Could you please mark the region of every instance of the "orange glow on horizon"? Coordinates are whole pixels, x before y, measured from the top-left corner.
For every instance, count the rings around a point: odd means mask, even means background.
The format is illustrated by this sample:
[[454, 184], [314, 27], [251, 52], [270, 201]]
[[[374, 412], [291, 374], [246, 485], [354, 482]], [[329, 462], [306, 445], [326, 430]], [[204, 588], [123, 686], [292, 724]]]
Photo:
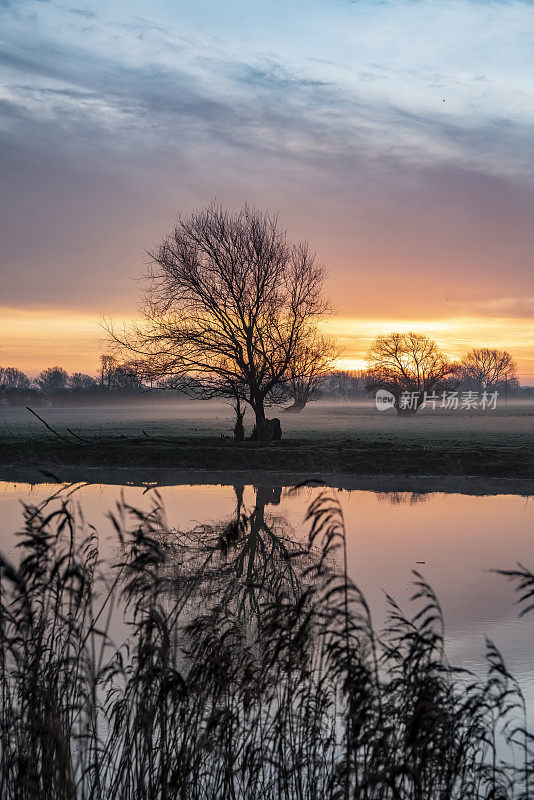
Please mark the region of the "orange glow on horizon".
[[461, 316], [430, 320], [422, 318], [408, 320], [391, 318], [385, 319], [370, 319], [339, 317], [334, 317], [322, 324], [325, 332], [334, 337], [345, 350], [337, 363], [344, 369], [364, 369], [368, 349], [378, 335], [394, 332], [407, 332], [411, 330], [424, 334], [435, 340], [445, 353], [454, 360], [459, 360], [473, 347], [487, 347], [509, 350], [517, 362], [520, 379], [523, 383], [534, 384], [534, 321], [530, 319], [505, 317]]
[[[343, 317], [335, 316], [322, 324], [324, 331], [338, 340], [344, 351], [336, 363], [340, 369], [356, 370], [365, 368], [366, 353], [376, 336], [384, 333], [412, 330], [423, 333], [436, 340], [442, 349], [453, 359], [460, 359], [471, 347], [484, 346], [506, 349], [510, 351], [518, 363], [520, 378], [523, 383], [534, 384], [534, 321], [523, 318], [461, 316], [430, 320], [424, 318], [407, 320], [393, 317], [378, 319]], [[98, 321], [98, 315], [86, 312], [43, 309], [34, 310], [26, 309], [2, 308], [0, 312], [0, 365], [17, 367], [33, 376], [48, 366], [58, 364], [71, 372], [78, 371], [94, 374], [98, 373], [99, 357], [105, 350], [105, 333]]]

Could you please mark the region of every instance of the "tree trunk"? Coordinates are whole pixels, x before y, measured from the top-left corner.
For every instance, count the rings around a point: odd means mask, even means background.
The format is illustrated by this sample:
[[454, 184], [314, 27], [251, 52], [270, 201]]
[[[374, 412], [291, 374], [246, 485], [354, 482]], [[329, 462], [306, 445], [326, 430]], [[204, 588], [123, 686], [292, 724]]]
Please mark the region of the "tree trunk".
[[400, 408], [397, 404], [395, 407], [397, 414], [397, 415], [401, 416], [410, 417], [414, 416], [417, 412], [418, 408], [417, 407], [411, 408]]
[[290, 406], [284, 409], [283, 408], [284, 412], [289, 413], [299, 413], [303, 410], [306, 405], [306, 399], [295, 399], [294, 403]]
[[241, 410], [240, 400], [237, 398], [235, 407], [236, 421], [234, 427], [234, 439], [237, 441], [244, 441], [244, 433], [243, 418], [245, 413], [245, 409]]
[[253, 405], [253, 409], [255, 414], [255, 421], [256, 427], [260, 426], [264, 423], [266, 418], [265, 413], [263, 398], [260, 398], [255, 401]]
[[413, 417], [417, 413], [419, 409], [423, 404], [424, 400], [424, 396], [422, 392], [420, 392], [412, 407], [401, 408], [399, 404], [400, 398], [396, 396], [395, 404], [396, 413], [400, 416]]
[[259, 434], [263, 427], [266, 419], [263, 398], [259, 397], [249, 400], [255, 415], [255, 424], [252, 432], [249, 440], [256, 441], [260, 438]]
[[266, 420], [263, 398], [251, 405], [252, 405], [255, 415], [256, 423], [250, 437], [251, 441], [256, 441], [269, 442], [275, 440], [280, 440], [282, 435], [280, 423], [279, 419], [270, 420]]

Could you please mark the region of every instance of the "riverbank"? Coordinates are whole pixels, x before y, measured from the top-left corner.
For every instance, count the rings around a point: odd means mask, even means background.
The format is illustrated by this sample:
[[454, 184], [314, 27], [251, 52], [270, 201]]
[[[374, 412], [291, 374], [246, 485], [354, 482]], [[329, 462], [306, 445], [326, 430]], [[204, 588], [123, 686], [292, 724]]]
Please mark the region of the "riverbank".
[[219, 402], [177, 402], [154, 406], [83, 407], [38, 409], [38, 413], [55, 434], [26, 409], [3, 409], [0, 413], [0, 466], [7, 468], [37, 468], [54, 471], [57, 467], [86, 467], [90, 469], [158, 469], [290, 473], [303, 475], [402, 476], [450, 476], [460, 479], [466, 476], [525, 480], [534, 479], [534, 404], [503, 407], [491, 415], [426, 410], [413, 419], [398, 418], [394, 413], [380, 413], [368, 403], [329, 403], [320, 401], [307, 406], [302, 414], [281, 414], [283, 441], [267, 445], [248, 441], [237, 443], [230, 437], [233, 421], [231, 408]]
[[173, 438], [100, 436], [84, 440], [73, 437], [61, 439], [52, 435], [5, 434], [0, 435], [0, 467], [37, 467], [53, 471], [56, 466], [114, 468], [156, 468], [286, 472], [306, 474], [337, 473], [352, 475], [447, 476], [456, 477], [475, 476], [499, 478], [534, 479], [534, 454], [532, 441], [504, 438], [498, 442], [438, 436], [419, 442], [407, 437], [383, 437], [368, 433], [355, 437], [331, 435], [285, 439], [278, 443], [268, 445], [199, 435]]
[[287, 471], [178, 469], [172, 468], [130, 467], [67, 466], [58, 464], [30, 467], [0, 466], [0, 480], [12, 484], [28, 484], [34, 487], [54, 483], [66, 485], [95, 485], [126, 486], [155, 489], [179, 486], [246, 486], [291, 489], [303, 483], [321, 482], [332, 488], [342, 491], [369, 491], [387, 495], [409, 496], [407, 495], [456, 494], [479, 496], [496, 495], [519, 495], [525, 497], [534, 497], [534, 479], [503, 478], [468, 476], [456, 477], [452, 476], [370, 475], [343, 474], [335, 472], [302, 473]]

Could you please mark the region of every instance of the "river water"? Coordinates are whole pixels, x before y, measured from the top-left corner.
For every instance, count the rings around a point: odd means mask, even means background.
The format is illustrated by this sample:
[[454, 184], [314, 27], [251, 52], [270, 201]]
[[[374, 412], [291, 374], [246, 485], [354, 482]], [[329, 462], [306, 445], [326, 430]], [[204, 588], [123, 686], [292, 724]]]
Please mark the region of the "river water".
[[[482, 674], [484, 667], [485, 637], [492, 639], [504, 655], [508, 668], [519, 680], [526, 695], [531, 715], [534, 709], [534, 614], [520, 619], [511, 584], [490, 570], [514, 568], [518, 561], [534, 570], [534, 497], [512, 484], [487, 485], [468, 478], [460, 484], [408, 481], [394, 487], [368, 479], [355, 488], [336, 489], [345, 519], [349, 573], [367, 597], [377, 627], [385, 621], [387, 592], [409, 611], [414, 569], [419, 571], [438, 593], [445, 616], [448, 652], [451, 662]], [[48, 508], [67, 497], [99, 531], [101, 555], [111, 558], [116, 544], [108, 516], [121, 496], [134, 507], [149, 509], [156, 501], [164, 504], [169, 529], [187, 531], [204, 524], [214, 525], [232, 517], [241, 494], [247, 511], [260, 504], [267, 520], [282, 525], [296, 537], [306, 537], [307, 527], [303, 521], [308, 504], [322, 488], [306, 486], [295, 493], [276, 484], [276, 477], [251, 477], [179, 473], [175, 485], [168, 474], [165, 483], [124, 480], [124, 485], [93, 476], [91, 483], [75, 481], [63, 484], [8, 479], [0, 482], [1, 549], [16, 561], [16, 532], [22, 528], [22, 502], [37, 505], [59, 492]]]

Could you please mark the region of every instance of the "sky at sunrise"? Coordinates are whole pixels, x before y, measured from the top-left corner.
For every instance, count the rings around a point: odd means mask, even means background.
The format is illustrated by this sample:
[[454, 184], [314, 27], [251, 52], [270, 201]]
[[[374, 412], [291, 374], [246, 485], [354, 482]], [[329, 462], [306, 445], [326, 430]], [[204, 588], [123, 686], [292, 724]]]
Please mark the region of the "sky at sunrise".
[[100, 314], [119, 320], [136, 315], [147, 250], [171, 230], [176, 214], [216, 201], [235, 209], [245, 201], [277, 213], [293, 239], [307, 239], [329, 271], [328, 291], [338, 314], [327, 325], [346, 349], [340, 366], [359, 369], [376, 334], [414, 329], [434, 337], [453, 358], [476, 346], [505, 347], [516, 357], [523, 382], [534, 384], [534, 4], [529, 0], [284, 0], [111, 0], [105, 1], [0, 0], [0, 104], [1, 192], [0, 363], [34, 373], [56, 362], [71, 371], [96, 372], [101, 346]]

